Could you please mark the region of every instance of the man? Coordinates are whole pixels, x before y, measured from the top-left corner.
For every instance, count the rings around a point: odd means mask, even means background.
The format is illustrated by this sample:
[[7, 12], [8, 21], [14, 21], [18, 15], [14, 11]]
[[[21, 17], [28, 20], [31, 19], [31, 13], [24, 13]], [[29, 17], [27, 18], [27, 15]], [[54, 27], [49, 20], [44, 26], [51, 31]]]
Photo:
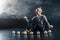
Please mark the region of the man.
[[[36, 32], [39, 31], [43, 33], [44, 30], [51, 30], [53, 28], [53, 26], [49, 24], [48, 20], [47, 19], [45, 15], [41, 14], [42, 13], [42, 10], [41, 7], [36, 9], [35, 11], [36, 12], [36, 16], [33, 17], [32, 19], [32, 22], [30, 23], [30, 22], [27, 17], [24, 17], [26, 19], [27, 23], [28, 26], [27, 29], [25, 30], [26, 32], [30, 32], [30, 31]], [[32, 24], [32, 26], [30, 24]], [[31, 27], [30, 26], [31, 26]]]
[[40, 8], [38, 8], [35, 10], [36, 14], [37, 15], [32, 18], [32, 29], [31, 27], [32, 31], [36, 32], [37, 31], [43, 32], [45, 30], [49, 30], [53, 28], [53, 26], [49, 24], [48, 20], [47, 20], [46, 16], [41, 14], [42, 12], [41, 6]]

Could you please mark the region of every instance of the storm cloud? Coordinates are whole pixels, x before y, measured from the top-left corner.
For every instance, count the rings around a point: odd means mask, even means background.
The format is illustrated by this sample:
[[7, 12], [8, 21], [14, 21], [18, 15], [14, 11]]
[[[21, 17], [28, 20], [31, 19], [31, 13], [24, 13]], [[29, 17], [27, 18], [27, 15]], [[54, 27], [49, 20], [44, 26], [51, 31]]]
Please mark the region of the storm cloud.
[[[52, 3], [52, 1], [48, 1], [40, 0], [7, 0], [5, 4], [6, 8], [5, 6], [4, 11], [3, 10], [1, 14], [0, 12], [1, 15], [0, 18], [5, 18], [12, 17], [10, 18], [14, 17], [19, 18], [23, 17], [27, 15], [30, 15], [30, 13], [33, 17], [35, 9], [35, 8], [40, 7], [40, 6], [43, 7], [43, 6], [40, 5], [44, 5], [44, 4], [47, 5], [51, 5]], [[44, 7], [45, 8], [47, 6]]]

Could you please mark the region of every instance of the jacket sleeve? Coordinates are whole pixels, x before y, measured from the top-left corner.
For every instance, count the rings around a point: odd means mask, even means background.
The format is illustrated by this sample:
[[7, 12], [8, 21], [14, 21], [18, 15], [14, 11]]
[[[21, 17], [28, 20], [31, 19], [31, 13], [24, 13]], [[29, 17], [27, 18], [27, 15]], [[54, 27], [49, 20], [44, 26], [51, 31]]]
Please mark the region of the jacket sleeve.
[[49, 29], [50, 25], [45, 15], [42, 17], [44, 17], [44, 21], [48, 27]]

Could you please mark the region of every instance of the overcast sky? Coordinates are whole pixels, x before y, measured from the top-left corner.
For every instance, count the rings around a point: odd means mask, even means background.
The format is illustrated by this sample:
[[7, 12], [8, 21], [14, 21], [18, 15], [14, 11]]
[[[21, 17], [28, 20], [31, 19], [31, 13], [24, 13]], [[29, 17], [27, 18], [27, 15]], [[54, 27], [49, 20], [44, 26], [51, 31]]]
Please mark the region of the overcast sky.
[[[0, 18], [6, 18], [11, 17], [15, 17], [15, 16], [12, 15], [16, 15], [16, 17], [16, 18], [20, 18], [26, 16], [27, 15], [29, 17], [33, 17], [35, 14], [35, 9], [38, 7], [42, 7], [43, 11], [43, 14], [47, 15], [49, 18], [57, 17], [55, 18], [60, 17], [60, 8], [59, 1], [57, 0], [8, 0], [4, 1], [2, 0], [0, 5], [1, 6], [0, 9]], [[1, 4], [4, 6], [2, 8]], [[3, 1], [5, 3], [2, 3]], [[50, 15], [51, 15], [51, 16], [50, 17]]]

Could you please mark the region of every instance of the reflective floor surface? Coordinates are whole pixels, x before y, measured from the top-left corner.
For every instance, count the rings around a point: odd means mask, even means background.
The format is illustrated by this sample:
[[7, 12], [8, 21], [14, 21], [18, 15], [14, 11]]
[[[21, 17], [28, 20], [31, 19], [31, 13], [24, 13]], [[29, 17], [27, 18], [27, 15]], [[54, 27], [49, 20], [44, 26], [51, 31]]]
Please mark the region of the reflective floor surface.
[[0, 30], [0, 40], [59, 40], [58, 33], [57, 35], [55, 34], [59, 32], [55, 31], [55, 33], [53, 32], [46, 34], [40, 35], [42, 34], [35, 34], [37, 35], [29, 34], [22, 34], [22, 31], [25, 29], [20, 28], [22, 29], [16, 29], [18, 28], [14, 29], [8, 29]]

